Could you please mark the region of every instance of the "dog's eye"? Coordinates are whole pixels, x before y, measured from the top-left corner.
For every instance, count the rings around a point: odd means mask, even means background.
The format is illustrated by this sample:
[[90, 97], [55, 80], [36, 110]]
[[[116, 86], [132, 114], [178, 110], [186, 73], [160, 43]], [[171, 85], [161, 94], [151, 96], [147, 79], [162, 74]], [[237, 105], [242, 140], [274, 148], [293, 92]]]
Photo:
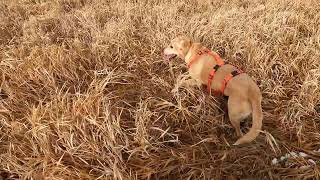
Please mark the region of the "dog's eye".
[[170, 48], [173, 48], [172, 44], [171, 46], [170, 44]]

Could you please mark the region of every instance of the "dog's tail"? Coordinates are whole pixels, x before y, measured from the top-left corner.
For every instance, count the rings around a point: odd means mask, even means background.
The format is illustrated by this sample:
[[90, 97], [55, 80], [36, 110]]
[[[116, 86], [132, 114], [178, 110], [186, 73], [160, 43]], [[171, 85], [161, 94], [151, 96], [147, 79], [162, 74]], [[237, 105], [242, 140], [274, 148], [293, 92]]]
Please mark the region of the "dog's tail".
[[[243, 136], [237, 140], [234, 144], [234, 145], [238, 145], [251, 142], [252, 141], [258, 136], [262, 127], [262, 123], [263, 117], [261, 103], [261, 95], [256, 96], [254, 95], [249, 97], [249, 100], [251, 104], [252, 108], [252, 126], [248, 133]], [[259, 94], [261, 93], [259, 92], [258, 92]], [[256, 94], [255, 92], [254, 94]]]

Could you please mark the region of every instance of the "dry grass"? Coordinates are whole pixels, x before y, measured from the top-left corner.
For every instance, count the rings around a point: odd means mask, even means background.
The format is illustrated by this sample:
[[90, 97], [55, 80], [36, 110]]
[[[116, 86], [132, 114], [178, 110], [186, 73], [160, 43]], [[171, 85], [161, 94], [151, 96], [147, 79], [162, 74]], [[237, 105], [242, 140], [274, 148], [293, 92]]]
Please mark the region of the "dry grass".
[[[320, 163], [306, 170], [297, 167], [308, 162], [297, 159], [289, 165], [271, 166], [271, 160], [288, 151], [296, 150], [309, 152], [320, 147], [320, 0], [277, 1], [257, 0], [217, 0], [212, 2], [144, 0], [140, 1], [68, 0], [1, 0], [0, 5], [0, 85], [1, 90], [0, 109], [0, 171], [2, 178], [21, 179], [97, 179], [220, 179], [232, 174], [238, 177], [249, 177], [273, 179], [320, 179]], [[203, 88], [183, 86], [186, 77], [186, 67], [180, 60], [169, 64], [162, 60], [162, 51], [172, 37], [184, 33], [203, 43], [227, 59], [243, 68], [257, 81], [263, 94], [264, 131], [254, 143], [237, 147], [228, 146], [238, 138], [220, 107], [221, 99], [208, 96]], [[320, 160], [320, 153], [313, 153], [313, 159]]]

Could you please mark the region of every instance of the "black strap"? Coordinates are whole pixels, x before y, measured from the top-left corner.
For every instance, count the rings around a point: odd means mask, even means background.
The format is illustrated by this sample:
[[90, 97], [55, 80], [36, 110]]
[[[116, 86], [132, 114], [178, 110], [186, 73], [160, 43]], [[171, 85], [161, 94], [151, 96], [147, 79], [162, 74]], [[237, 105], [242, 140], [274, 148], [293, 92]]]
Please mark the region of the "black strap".
[[217, 66], [216, 64], [213, 68], [215, 71], [216, 73], [217, 71], [221, 66], [217, 64]]
[[[215, 70], [216, 73], [217, 71], [221, 66], [217, 64], [212, 68]], [[228, 64], [228, 62], [226, 62], [222, 65], [224, 65]]]
[[234, 77], [240, 74], [241, 73], [237, 70], [233, 71], [232, 70], [231, 75]]
[[210, 50], [205, 49], [203, 50], [198, 51], [198, 55], [202, 55], [202, 54], [210, 52], [208, 51]]

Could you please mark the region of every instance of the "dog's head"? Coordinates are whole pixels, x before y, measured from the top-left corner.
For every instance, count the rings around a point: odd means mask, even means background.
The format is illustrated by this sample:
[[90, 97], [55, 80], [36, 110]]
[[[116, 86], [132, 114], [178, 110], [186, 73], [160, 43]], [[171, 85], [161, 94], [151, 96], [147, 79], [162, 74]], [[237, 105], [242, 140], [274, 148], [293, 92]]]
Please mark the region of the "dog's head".
[[164, 50], [164, 59], [168, 61], [169, 61], [178, 56], [179, 58], [184, 59], [188, 52], [192, 44], [192, 42], [190, 38], [183, 36], [179, 36], [171, 41], [170, 45], [166, 48]]

